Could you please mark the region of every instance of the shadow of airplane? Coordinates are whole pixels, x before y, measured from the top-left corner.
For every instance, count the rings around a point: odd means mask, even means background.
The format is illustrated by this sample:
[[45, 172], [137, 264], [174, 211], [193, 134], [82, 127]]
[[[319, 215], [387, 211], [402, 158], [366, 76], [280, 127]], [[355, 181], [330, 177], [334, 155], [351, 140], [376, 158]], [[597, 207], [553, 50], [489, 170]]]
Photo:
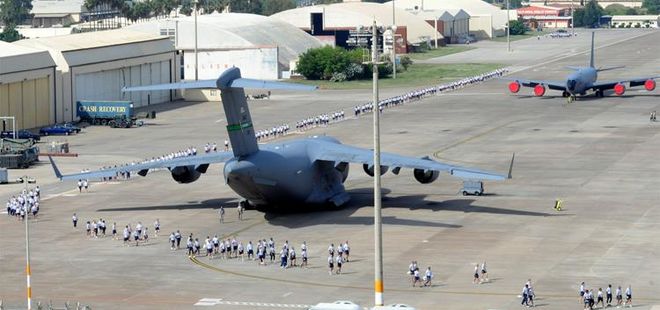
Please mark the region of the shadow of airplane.
[[98, 209], [99, 212], [140, 211], [154, 211], [177, 210], [185, 210], [208, 209], [215, 209], [221, 206], [226, 206], [228, 203], [237, 201], [233, 198], [219, 198], [217, 199], [212, 199], [201, 201], [190, 201], [186, 204], [168, 205], [144, 206], [109, 208]]

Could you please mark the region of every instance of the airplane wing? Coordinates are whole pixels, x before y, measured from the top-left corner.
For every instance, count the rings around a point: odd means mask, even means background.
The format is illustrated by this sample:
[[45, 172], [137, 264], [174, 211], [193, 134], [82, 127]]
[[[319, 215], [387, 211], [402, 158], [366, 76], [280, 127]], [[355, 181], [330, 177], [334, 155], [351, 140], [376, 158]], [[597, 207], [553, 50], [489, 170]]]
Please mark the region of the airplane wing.
[[180, 166], [194, 166], [199, 172], [205, 172], [209, 164], [218, 163], [222, 163], [234, 157], [233, 152], [212, 152], [203, 154], [175, 158], [162, 160], [146, 161], [142, 163], [122, 165], [110, 168], [65, 175], [62, 174], [51, 157], [49, 159], [57, 178], [61, 180], [71, 180], [88, 179], [108, 177], [112, 177], [117, 175], [117, 173], [129, 171], [130, 172], [136, 172], [145, 177], [149, 170], [163, 168], [169, 169]]
[[643, 86], [647, 80], [655, 80], [660, 78], [660, 76], [652, 76], [650, 77], [642, 77], [626, 79], [619, 80], [599, 81], [595, 82], [592, 86], [592, 90], [604, 90], [613, 89], [615, 85], [620, 84], [630, 83], [630, 87]]
[[[497, 173], [490, 172], [477, 169], [463, 167], [437, 162], [428, 158], [416, 158], [389, 153], [381, 153], [381, 166], [386, 166], [392, 168], [396, 175], [399, 168], [406, 168], [439, 171], [444, 171], [455, 177], [466, 179], [491, 180], [503, 180], [511, 177], [511, 170], [513, 163], [513, 158], [512, 160], [508, 176]], [[370, 165], [373, 165], [373, 151], [357, 147], [334, 143], [322, 142], [328, 144], [324, 147], [320, 148], [316, 148], [317, 154], [310, 154], [317, 160], [340, 162], [358, 163]]]
[[537, 85], [543, 85], [553, 90], [566, 91], [566, 81], [537, 80], [521, 79], [515, 78], [511, 78], [505, 77], [503, 78], [499, 78], [505, 80], [518, 82], [521, 86], [528, 87], [534, 87]]

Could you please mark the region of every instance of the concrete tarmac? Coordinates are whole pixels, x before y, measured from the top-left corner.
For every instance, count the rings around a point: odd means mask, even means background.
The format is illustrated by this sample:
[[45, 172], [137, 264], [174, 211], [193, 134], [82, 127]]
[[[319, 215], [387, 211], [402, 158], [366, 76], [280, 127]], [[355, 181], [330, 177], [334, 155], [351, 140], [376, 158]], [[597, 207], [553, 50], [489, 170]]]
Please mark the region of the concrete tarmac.
[[[514, 309], [520, 306], [520, 291], [527, 280], [532, 279], [537, 297], [536, 304], [544, 309], [582, 309], [577, 293], [580, 282], [585, 281], [589, 289], [632, 285], [635, 308], [650, 309], [660, 302], [656, 292], [660, 230], [659, 162], [654, 159], [660, 148], [660, 125], [648, 122], [649, 113], [658, 109], [660, 91], [629, 90], [623, 97], [583, 98], [568, 106], [559, 93], [550, 91], [542, 98], [533, 97], [531, 88], [514, 95], [506, 93], [506, 82], [495, 80], [384, 111], [382, 121], [382, 150], [413, 156], [430, 155], [437, 160], [506, 173], [512, 153], [517, 153], [511, 181], [485, 183], [486, 196], [460, 196], [461, 181], [444, 175], [432, 185], [417, 184], [409, 170], [383, 176], [385, 284], [385, 303], [406, 303], [421, 309]], [[279, 213], [248, 210], [240, 222], [235, 209], [238, 196], [223, 184], [222, 165], [215, 165], [194, 184], [176, 184], [166, 172], [151, 172], [146, 178], [92, 183], [89, 192], [78, 193], [73, 182], [57, 182], [46, 162], [28, 170], [9, 172], [13, 179], [24, 172], [37, 178], [44, 192], [41, 215], [30, 223], [34, 299], [60, 306], [66, 301], [86, 303], [95, 309], [255, 309], [300, 308], [320, 302], [350, 300], [367, 307], [373, 303], [373, 277], [372, 180], [355, 164], [345, 185], [353, 199], [343, 210], [312, 210], [301, 213]], [[199, 150], [206, 142], [217, 142], [220, 148], [226, 136], [224, 115], [218, 103], [174, 103], [160, 107], [159, 117], [141, 128], [119, 129], [92, 127], [67, 139], [79, 157], [55, 159], [64, 173], [139, 160], [196, 145]], [[281, 270], [275, 263], [260, 267], [254, 260], [189, 258], [183, 249], [171, 252], [166, 236], [178, 229], [185, 236], [191, 233], [202, 242], [207, 236], [234, 237], [243, 242], [274, 238], [278, 249], [287, 239], [300, 256], [300, 245], [304, 240], [310, 248], [310, 267]], [[370, 101], [370, 91], [321, 91], [310, 93], [274, 93], [271, 100], [252, 100], [250, 106], [256, 129], [268, 127], [342, 109], [352, 117], [352, 107]], [[659, 73], [660, 31], [648, 31], [596, 52], [597, 66], [626, 65], [624, 70], [602, 72], [601, 80]], [[24, 307], [25, 292], [23, 224], [3, 215], [0, 219], [0, 298], [9, 310]], [[110, 237], [86, 238], [83, 222], [101, 218], [121, 229], [140, 221], [150, 229], [149, 243], [128, 247]], [[335, 136], [344, 143], [369, 148], [371, 141], [371, 116], [365, 116], [289, 137], [322, 134]], [[562, 66], [587, 63], [587, 55], [574, 55], [557, 62], [546, 62], [557, 56], [538, 53], [539, 65], [513, 74], [525, 78], [561, 79], [568, 73]], [[342, 275], [327, 275], [327, 246], [348, 240], [351, 247], [351, 261], [344, 266]], [[430, 265], [435, 273], [433, 287], [413, 288], [406, 272], [411, 260], [417, 260], [422, 271]], [[487, 260], [490, 281], [480, 285], [471, 283], [474, 265]], [[535, 44], [540, 52], [557, 41], [533, 38], [519, 44]], [[0, 191], [6, 198], [22, 189], [21, 184], [1, 186]], [[569, 39], [564, 45], [583, 50], [585, 41]], [[227, 209], [225, 222], [220, 224], [217, 209], [221, 204]], [[163, 232], [155, 238], [152, 223], [159, 218]], [[565, 201], [561, 213], [552, 208], [556, 197]], [[405, 91], [397, 88], [382, 91], [383, 98]], [[75, 211], [81, 220], [74, 230], [70, 218]], [[603, 36], [620, 36], [620, 30], [612, 30]]]

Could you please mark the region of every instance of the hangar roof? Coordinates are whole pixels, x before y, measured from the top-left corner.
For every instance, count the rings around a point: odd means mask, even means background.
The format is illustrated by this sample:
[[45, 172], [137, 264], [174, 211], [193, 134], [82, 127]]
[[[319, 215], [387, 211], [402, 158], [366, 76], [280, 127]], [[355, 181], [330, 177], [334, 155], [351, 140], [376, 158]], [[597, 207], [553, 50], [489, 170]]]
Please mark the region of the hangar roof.
[[48, 50], [60, 69], [63, 70], [72, 66], [111, 61], [166, 53], [174, 51], [174, 46], [168, 37], [123, 29], [94, 32], [20, 40], [13, 43], [22, 46]]
[[[324, 12], [324, 26], [327, 28], [354, 28], [358, 26], [367, 26], [373, 24], [374, 17], [379, 25], [388, 26], [392, 24], [392, 7], [377, 3], [357, 2], [348, 2], [325, 5], [321, 5], [302, 7], [281, 12], [271, 16], [292, 24], [301, 29], [310, 29], [310, 13]], [[426, 41], [426, 38], [435, 38], [435, 29], [422, 19], [402, 9], [396, 9], [396, 20], [397, 26], [406, 26], [407, 30], [407, 38], [410, 43], [417, 43]], [[437, 37], [442, 38], [441, 33]]]
[[32, 7], [31, 13], [38, 17], [46, 17], [58, 15], [59, 16], [64, 16], [68, 14], [79, 14], [84, 11], [84, 0], [36, 0], [32, 1]]
[[[261, 47], [279, 47], [279, 61], [288, 65], [290, 61], [296, 59], [298, 55], [313, 47], [319, 47], [323, 44], [319, 40], [290, 24], [274, 18], [254, 14], [234, 13], [216, 13], [198, 16], [198, 49], [226, 50], [237, 49], [249, 49]], [[158, 34], [167, 29], [173, 34], [177, 31], [181, 34], [175, 39], [176, 49], [192, 50], [194, 46], [194, 17], [181, 17], [176, 19], [156, 20], [144, 23], [135, 24], [126, 28], [136, 31]]]
[[11, 43], [0, 41], [0, 75], [15, 72], [32, 70], [45, 68], [54, 66], [55, 64], [53, 60], [50, 56], [47, 51], [18, 45]]

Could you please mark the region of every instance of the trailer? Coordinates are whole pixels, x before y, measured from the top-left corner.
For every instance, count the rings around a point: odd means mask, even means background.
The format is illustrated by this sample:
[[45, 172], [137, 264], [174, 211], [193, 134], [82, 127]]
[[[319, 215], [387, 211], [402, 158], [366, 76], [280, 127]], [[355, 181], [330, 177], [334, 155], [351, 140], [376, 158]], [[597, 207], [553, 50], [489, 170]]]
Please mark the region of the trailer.
[[131, 125], [133, 124], [135, 119], [133, 111], [133, 101], [92, 101], [82, 100], [77, 102], [77, 116], [83, 121], [93, 125], [103, 125], [103, 126], [114, 123], [116, 124], [118, 119], [130, 120]]

